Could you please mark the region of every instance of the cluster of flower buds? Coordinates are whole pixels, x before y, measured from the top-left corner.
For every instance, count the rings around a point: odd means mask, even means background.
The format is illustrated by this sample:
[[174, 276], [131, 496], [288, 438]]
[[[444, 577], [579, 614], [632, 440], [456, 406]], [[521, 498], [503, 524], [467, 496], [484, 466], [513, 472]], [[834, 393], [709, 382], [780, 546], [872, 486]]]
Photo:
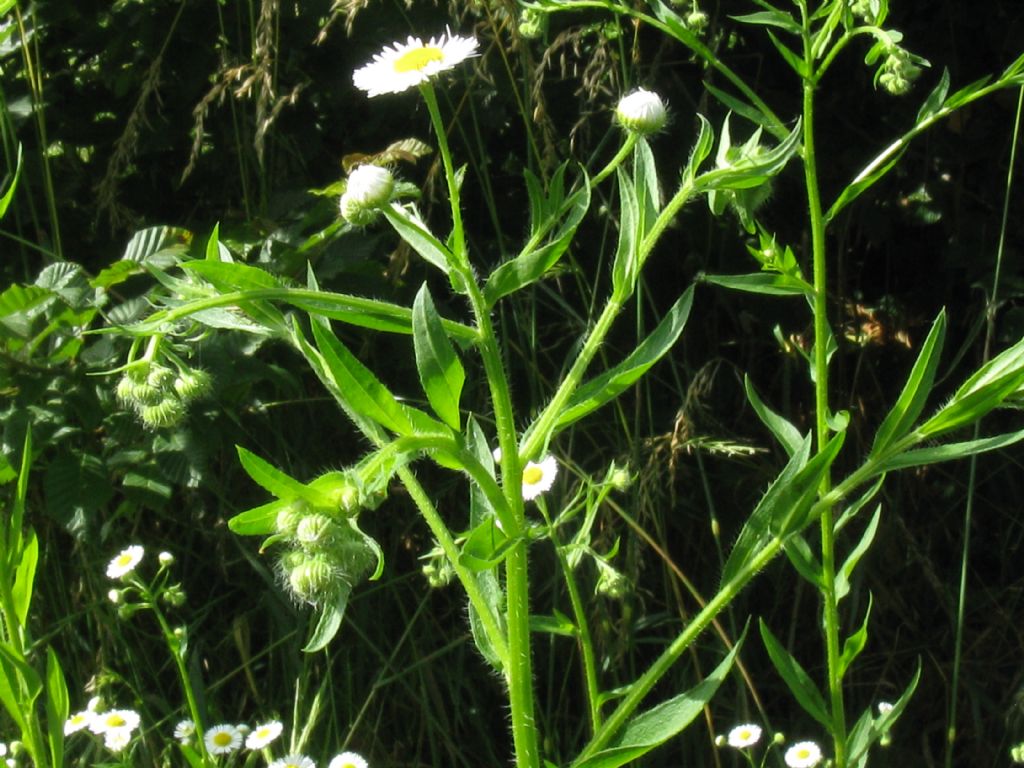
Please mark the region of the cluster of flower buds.
[[520, 13], [518, 28], [519, 35], [524, 38], [532, 40], [542, 37], [547, 28], [548, 15], [543, 11], [533, 8], [523, 8]]
[[376, 541], [361, 531], [357, 524], [358, 512], [373, 504], [360, 490], [358, 478], [345, 472], [329, 472], [311, 484], [326, 492], [331, 505], [320, 506], [303, 499], [294, 499], [277, 514], [274, 539], [287, 545], [278, 560], [279, 572], [287, 587], [297, 600], [316, 606], [327, 604], [346, 594], [352, 587], [363, 579], [380, 563], [381, 553]]
[[390, 202], [395, 185], [393, 175], [387, 168], [374, 165], [360, 165], [353, 170], [347, 180], [346, 188], [340, 199], [340, 209], [342, 217], [354, 226], [361, 227], [371, 224], [377, 217], [380, 209]]
[[118, 399], [127, 406], [134, 410], [143, 423], [152, 428], [163, 428], [175, 426], [182, 421], [191, 402], [208, 394], [211, 388], [211, 377], [204, 370], [183, 366], [173, 368], [155, 360], [140, 360], [130, 365], [118, 382], [116, 392]]
[[893, 46], [889, 51], [876, 75], [876, 83], [892, 95], [904, 95], [909, 91], [914, 81], [918, 78], [922, 71], [921, 64], [922, 60], [899, 46]]
[[438, 546], [419, 558], [425, 562], [421, 570], [431, 588], [440, 588], [448, 585], [456, 575], [454, 568], [442, 549]]

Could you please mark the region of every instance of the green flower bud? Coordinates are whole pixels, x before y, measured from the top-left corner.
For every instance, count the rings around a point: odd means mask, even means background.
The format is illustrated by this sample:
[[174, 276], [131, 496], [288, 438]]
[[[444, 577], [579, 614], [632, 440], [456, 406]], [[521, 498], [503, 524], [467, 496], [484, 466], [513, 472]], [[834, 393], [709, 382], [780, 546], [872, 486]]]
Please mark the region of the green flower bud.
[[200, 398], [208, 394], [212, 386], [212, 379], [206, 371], [198, 369], [180, 371], [173, 381], [173, 390], [185, 403]]
[[275, 527], [276, 533], [286, 536], [293, 536], [302, 518], [310, 511], [307, 503], [301, 499], [297, 499], [284, 506], [278, 513], [275, 520]]
[[357, 226], [364, 226], [370, 223], [376, 218], [377, 210], [389, 202], [394, 189], [394, 178], [387, 168], [371, 165], [360, 165], [352, 171], [348, 179], [346, 189], [340, 200], [341, 213], [346, 220]]
[[595, 589], [597, 593], [605, 596], [611, 599], [621, 599], [628, 593], [629, 587], [628, 579], [620, 572], [610, 565], [600, 560], [596, 560], [599, 570], [598, 582]]
[[697, 34], [701, 34], [707, 26], [709, 22], [709, 18], [706, 13], [698, 9], [694, 9], [686, 18], [686, 26]]
[[326, 545], [337, 533], [338, 527], [326, 514], [314, 513], [302, 517], [295, 530], [295, 538], [297, 542], [306, 547], [313, 548]]
[[313, 555], [305, 558], [290, 570], [288, 574], [288, 584], [295, 596], [301, 600], [309, 603], [316, 604], [332, 591], [335, 583], [336, 571], [327, 558], [322, 555]]
[[531, 8], [524, 8], [520, 15], [518, 29], [520, 36], [526, 39], [537, 39], [542, 37], [547, 27], [547, 15], [541, 11]]
[[166, 428], [175, 426], [182, 421], [186, 413], [185, 405], [176, 397], [171, 396], [153, 405], [146, 405], [139, 408], [139, 415], [144, 424], [153, 428]]

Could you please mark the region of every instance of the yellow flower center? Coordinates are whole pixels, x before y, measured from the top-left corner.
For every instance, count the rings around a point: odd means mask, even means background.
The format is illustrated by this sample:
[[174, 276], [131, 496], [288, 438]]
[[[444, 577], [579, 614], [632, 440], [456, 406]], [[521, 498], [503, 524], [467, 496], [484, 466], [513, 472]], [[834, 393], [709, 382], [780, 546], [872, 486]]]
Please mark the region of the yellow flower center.
[[539, 483], [543, 477], [543, 469], [539, 467], [533, 466], [525, 469], [523, 475], [523, 484], [532, 485]]
[[116, 728], [124, 726], [126, 723], [125, 719], [121, 716], [116, 714], [108, 716], [107, 721], [108, 726]]
[[121, 567], [125, 567], [131, 564], [132, 560], [131, 555], [123, 554], [117, 558], [117, 564]]
[[421, 48], [410, 50], [401, 55], [394, 63], [394, 68], [397, 73], [404, 73], [412, 71], [422, 70], [429, 64], [433, 62], [442, 62], [445, 58], [442, 50], [436, 47], [425, 46]]
[[226, 746], [232, 743], [232, 735], [228, 732], [217, 732], [213, 737], [213, 742], [218, 746]]

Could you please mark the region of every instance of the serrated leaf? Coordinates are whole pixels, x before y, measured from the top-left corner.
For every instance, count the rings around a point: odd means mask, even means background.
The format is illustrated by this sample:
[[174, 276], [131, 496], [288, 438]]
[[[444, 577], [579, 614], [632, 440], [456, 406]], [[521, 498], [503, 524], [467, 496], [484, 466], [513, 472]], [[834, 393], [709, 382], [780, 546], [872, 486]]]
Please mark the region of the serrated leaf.
[[185, 253], [192, 238], [192, 233], [185, 229], [166, 226], [148, 227], [134, 234], [126, 247], [122, 259], [140, 263], [144, 263], [164, 257], [173, 257], [171, 260]]
[[946, 322], [944, 309], [936, 318], [914, 364], [899, 398], [885, 418], [876, 433], [869, 456], [876, 456], [882, 453], [895, 441], [900, 439], [909, 432], [920, 415], [931, 391], [943, 347]]
[[77, 454], [63, 453], [54, 458], [48, 466], [43, 479], [46, 512], [72, 533], [82, 531], [89, 518], [103, 508], [114, 494], [104, 463], [97, 457], [82, 453]]
[[797, 701], [804, 710], [827, 729], [831, 728], [831, 720], [824, 698], [802, 666], [784, 647], [772, 633], [763, 620], [759, 620], [760, 631], [766, 650], [773, 665]]
[[557, 427], [567, 426], [609, 402], [634, 383], [671, 349], [684, 329], [691, 309], [694, 289], [692, 284], [675, 303], [651, 334], [641, 342], [627, 358], [611, 369], [580, 386], [567, 403], [557, 422]]
[[413, 335], [415, 356], [421, 382], [431, 406], [439, 417], [456, 431], [462, 426], [459, 405], [463, 385], [465, 381], [465, 372], [445, 331], [425, 282], [415, 297], [413, 309]]
[[697, 686], [633, 717], [624, 727], [622, 732], [611, 745], [595, 753], [572, 763], [572, 768], [616, 768], [638, 759], [685, 729], [703, 710], [730, 671], [741, 644], [740, 641], [714, 670]]

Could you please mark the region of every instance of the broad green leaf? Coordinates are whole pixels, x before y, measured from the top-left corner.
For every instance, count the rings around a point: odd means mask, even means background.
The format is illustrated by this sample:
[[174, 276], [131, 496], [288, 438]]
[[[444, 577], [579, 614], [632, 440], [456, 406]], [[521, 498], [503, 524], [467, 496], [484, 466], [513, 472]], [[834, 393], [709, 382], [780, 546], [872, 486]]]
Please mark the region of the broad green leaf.
[[451, 273], [451, 264], [454, 258], [449, 248], [433, 235], [414, 207], [390, 204], [382, 209], [385, 216], [402, 239], [419, 255], [447, 275]]
[[744, 375], [744, 386], [748, 400], [757, 415], [765, 426], [769, 429], [785, 450], [788, 456], [793, 456], [800, 446], [803, 438], [798, 429], [789, 421], [774, 411], [765, 404], [754, 387], [749, 377]]
[[531, 633], [546, 634], [567, 637], [576, 637], [578, 633], [576, 626], [568, 616], [556, 611], [553, 615], [543, 615], [531, 614], [529, 624]]
[[19, 731], [25, 733], [25, 714], [30, 711], [22, 706], [19, 695], [20, 685], [16, 667], [10, 662], [5, 647], [0, 651], [0, 702], [11, 716]]
[[315, 628], [307, 643], [302, 650], [307, 653], [313, 653], [324, 649], [335, 636], [341, 625], [350, 595], [353, 587], [340, 578], [335, 587], [335, 598], [333, 602], [320, 607], [320, 614]]
[[251, 479], [267, 491], [279, 499], [286, 500], [303, 499], [318, 506], [328, 506], [331, 502], [327, 497], [286, 474], [269, 463], [241, 446], [235, 445], [242, 466]]
[[651, 334], [621, 363], [578, 388], [558, 418], [557, 427], [563, 427], [576, 421], [612, 400], [634, 383], [668, 352], [680, 335], [687, 321], [691, 307], [694, 289], [692, 284], [675, 303]]
[[1006, 433], [991, 437], [907, 451], [881, 462], [876, 468], [876, 475], [895, 470], [960, 459], [976, 454], [1000, 449], [1024, 440], [1024, 429], [1016, 432]]
[[229, 519], [228, 526], [231, 531], [239, 535], [268, 535], [274, 533], [276, 529], [276, 522], [279, 512], [293, 502], [286, 499], [278, 499], [278, 500], [247, 510], [236, 515]]
[[430, 404], [438, 416], [456, 431], [460, 430], [461, 420], [459, 406], [462, 388], [465, 381], [465, 372], [449, 339], [446, 334], [425, 282], [415, 297], [413, 309], [413, 335], [415, 356], [421, 382]]
[[827, 729], [831, 729], [831, 718], [824, 698], [802, 666], [785, 648], [773, 634], [763, 620], [759, 620], [760, 631], [766, 650], [773, 665], [804, 711], [820, 723]]
[[188, 745], [180, 743], [176, 745], [190, 767], [191, 768], [206, 768], [207, 764], [206, 762], [197, 751]]
[[86, 453], [60, 453], [50, 463], [43, 478], [46, 512], [72, 533], [84, 531], [87, 521], [107, 504], [114, 494], [108, 469], [100, 458]]
[[33, 322], [44, 306], [55, 299], [54, 293], [47, 289], [32, 285], [24, 286], [13, 283], [0, 294], [0, 334], [9, 335], [24, 339], [29, 338], [33, 333]]
[[585, 758], [574, 761], [571, 768], [616, 768], [636, 760], [681, 732], [702, 712], [730, 671], [741, 644], [739, 641], [734, 648], [704, 680], [693, 688], [633, 717], [612, 744]]
[[123, 282], [136, 275], [146, 272], [138, 262], [123, 260], [118, 260], [103, 269], [90, 281], [90, 285], [95, 288], [108, 289]]
[[47, 735], [52, 766], [62, 766], [64, 762], [64, 726], [69, 714], [69, 699], [67, 686], [58, 656], [54, 650], [48, 646], [47, 651], [46, 676], [46, 699]]
[[882, 508], [879, 504], [855, 547], [849, 553], [836, 574], [834, 587], [837, 602], [842, 600], [850, 591], [850, 584], [853, 572], [860, 560], [870, 547], [878, 528]]
[[32, 599], [35, 575], [39, 556], [39, 544], [38, 539], [34, 531], [29, 529], [21, 554], [21, 558], [16, 570], [14, 583], [12, 587], [12, 596], [16, 616], [21, 626], [25, 628]]
[[843, 676], [863, 650], [867, 643], [869, 620], [873, 601], [869, 594], [869, 600], [864, 619], [860, 627], [844, 641], [843, 648], [839, 662], [839, 676]]
[[923, 409], [932, 388], [943, 346], [946, 323], [945, 311], [943, 309], [936, 318], [927, 337], [924, 342], [902, 392], [891, 410], [885, 418], [876, 433], [869, 455], [878, 456], [894, 442], [909, 433]]
[[[555, 175], [551, 185], [559, 187], [552, 190], [548, 198], [544, 200], [537, 181], [532, 182], [538, 188], [531, 191], [531, 216], [542, 217], [531, 224], [531, 236], [521, 252], [515, 258], [498, 266], [487, 279], [483, 290], [486, 304], [491, 307], [501, 298], [539, 279], [556, 265], [568, 248], [579, 225], [589, 208], [591, 191], [588, 177], [583, 174], [583, 186], [567, 198], [562, 199], [560, 189], [564, 164]], [[534, 199], [535, 194], [542, 197], [540, 201]]]
[[192, 239], [192, 233], [186, 229], [164, 226], [157, 226], [144, 229], [135, 233], [126, 247], [121, 259], [142, 263], [154, 261], [169, 265], [174, 263], [178, 257], [184, 255]]

